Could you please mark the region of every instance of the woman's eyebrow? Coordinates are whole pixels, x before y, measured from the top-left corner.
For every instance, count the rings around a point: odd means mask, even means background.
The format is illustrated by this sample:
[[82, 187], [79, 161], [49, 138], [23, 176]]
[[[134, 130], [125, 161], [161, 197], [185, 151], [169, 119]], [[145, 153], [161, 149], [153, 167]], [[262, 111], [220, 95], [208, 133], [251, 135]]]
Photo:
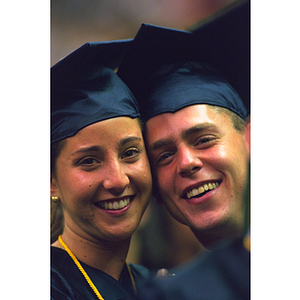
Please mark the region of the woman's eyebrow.
[[[103, 147], [96, 145], [93, 146], [84, 148], [82, 148], [78, 150], [71, 154], [74, 155], [79, 153], [92, 152], [96, 152], [100, 151]], [[143, 140], [139, 137], [138, 137], [132, 136], [134, 137], [127, 137], [118, 142], [118, 145], [121, 147], [130, 142], [138, 140], [138, 141], [142, 141]]]
[[99, 146], [92, 146], [90, 147], [82, 148], [78, 150], [71, 154], [74, 155], [78, 153], [91, 152], [95, 152], [100, 150], [102, 148]]
[[135, 141], [141, 141], [143, 140], [139, 137], [135, 136], [131, 136], [129, 137], [128, 137], [121, 139], [118, 143], [119, 146], [121, 147], [127, 144], [128, 143]]

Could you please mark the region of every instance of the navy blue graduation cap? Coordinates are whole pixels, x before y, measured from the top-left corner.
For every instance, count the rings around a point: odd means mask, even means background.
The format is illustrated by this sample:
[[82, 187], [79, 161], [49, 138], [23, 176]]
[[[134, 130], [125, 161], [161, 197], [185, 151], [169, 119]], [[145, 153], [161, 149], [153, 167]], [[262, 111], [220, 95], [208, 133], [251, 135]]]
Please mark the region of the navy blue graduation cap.
[[191, 29], [194, 33], [198, 42], [198, 55], [202, 58], [202, 62], [213, 66], [226, 76], [227, 80], [239, 94], [249, 114], [250, 112], [250, 0], [239, 0], [232, 3], [211, 16], [196, 24]]
[[123, 40], [121, 41], [86, 43], [53, 66], [51, 69], [51, 142], [53, 143], [74, 135], [83, 128], [96, 122], [116, 117], [124, 116], [128, 116], [132, 118], [140, 117], [137, 103], [132, 93], [113, 70], [118, 66], [132, 40]]
[[[228, 53], [235, 52], [235, 46], [240, 52], [248, 49], [241, 49], [239, 42], [240, 35], [236, 33], [240, 21], [240, 26], [246, 26], [247, 20], [240, 16], [241, 11], [235, 9], [228, 19], [227, 12], [202, 23], [195, 33], [154, 26], [143, 23], [119, 66], [118, 74], [131, 90], [135, 96], [139, 104], [142, 117], [145, 121], [156, 115], [167, 112], [174, 112], [189, 105], [198, 104], [210, 104], [228, 108], [243, 118], [247, 118], [247, 111], [237, 91], [242, 92], [243, 96], [248, 93], [237, 87], [234, 79], [239, 78], [240, 72], [238, 65], [226, 62]], [[230, 27], [232, 37], [230, 43], [226, 45], [227, 49], [217, 46], [219, 42], [219, 31], [226, 36], [226, 30], [219, 26], [220, 18], [225, 23], [233, 24], [231, 19], [235, 19], [234, 26]], [[249, 75], [240, 80], [248, 82], [244, 85], [249, 86]], [[211, 55], [209, 51], [216, 47], [219, 50]], [[235, 77], [227, 75], [232, 73], [237, 74]], [[249, 33], [242, 38], [249, 39]], [[245, 65], [250, 61], [246, 59]]]

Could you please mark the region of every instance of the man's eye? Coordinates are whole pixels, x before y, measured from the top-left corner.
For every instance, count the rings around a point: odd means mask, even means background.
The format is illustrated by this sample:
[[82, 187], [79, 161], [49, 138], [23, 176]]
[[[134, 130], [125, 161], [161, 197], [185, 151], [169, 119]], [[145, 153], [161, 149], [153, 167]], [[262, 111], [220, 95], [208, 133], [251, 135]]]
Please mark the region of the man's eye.
[[161, 163], [165, 161], [170, 157], [172, 156], [172, 153], [170, 152], [166, 152], [162, 154], [157, 158], [156, 164], [157, 164]]
[[216, 139], [214, 138], [216, 137], [210, 136], [205, 136], [200, 138], [196, 141], [195, 146], [201, 146], [208, 147], [214, 144]]
[[210, 137], [203, 137], [205, 138], [201, 138], [198, 142], [199, 143], [203, 143], [201, 144], [206, 143], [212, 140], [211, 139]]

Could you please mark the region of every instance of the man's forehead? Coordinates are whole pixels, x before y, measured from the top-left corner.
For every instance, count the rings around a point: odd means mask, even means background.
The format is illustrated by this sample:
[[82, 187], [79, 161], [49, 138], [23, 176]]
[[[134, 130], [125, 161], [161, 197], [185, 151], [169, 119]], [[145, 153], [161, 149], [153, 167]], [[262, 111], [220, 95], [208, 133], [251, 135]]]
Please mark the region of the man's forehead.
[[205, 123], [199, 123], [187, 128], [180, 128], [178, 131], [178, 135], [174, 134], [174, 132], [170, 132], [170, 134], [166, 133], [165, 134], [154, 133], [151, 138], [148, 139], [148, 144], [149, 150], [153, 151], [158, 149], [161, 148], [169, 146], [176, 143], [177, 140], [187, 140], [191, 137], [192, 137], [196, 134], [200, 134], [203, 132], [211, 132], [209, 133], [215, 132], [219, 132], [219, 127], [215, 124], [207, 122], [203, 122]]
[[218, 112], [210, 108], [210, 106], [205, 104], [197, 104], [193, 105], [187, 106], [175, 112], [168, 112], [157, 115], [151, 118], [146, 122], [145, 127], [146, 131], [152, 133], [153, 129], [157, 129], [158, 124], [160, 126], [159, 128], [161, 131], [171, 129], [181, 128], [186, 127], [187, 130], [190, 127], [192, 123], [197, 124], [210, 122], [208, 123], [215, 123], [217, 116], [219, 115]]
[[207, 105], [194, 105], [180, 110], [174, 113], [167, 113], [161, 114], [150, 119], [145, 126], [145, 137], [148, 147], [152, 149], [165, 146], [168, 144], [175, 143], [177, 139], [187, 139], [194, 134], [197, 134], [204, 131], [217, 132], [222, 131], [222, 124], [221, 119], [228, 116], [222, 116], [215, 111], [210, 109]]

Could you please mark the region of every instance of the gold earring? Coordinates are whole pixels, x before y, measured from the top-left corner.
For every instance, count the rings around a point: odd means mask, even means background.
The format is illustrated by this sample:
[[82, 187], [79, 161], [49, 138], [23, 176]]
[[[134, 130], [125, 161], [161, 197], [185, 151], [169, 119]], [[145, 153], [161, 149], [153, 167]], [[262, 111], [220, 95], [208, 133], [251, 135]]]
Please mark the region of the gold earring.
[[51, 199], [54, 203], [59, 203], [60, 200], [58, 196], [52, 196]]

